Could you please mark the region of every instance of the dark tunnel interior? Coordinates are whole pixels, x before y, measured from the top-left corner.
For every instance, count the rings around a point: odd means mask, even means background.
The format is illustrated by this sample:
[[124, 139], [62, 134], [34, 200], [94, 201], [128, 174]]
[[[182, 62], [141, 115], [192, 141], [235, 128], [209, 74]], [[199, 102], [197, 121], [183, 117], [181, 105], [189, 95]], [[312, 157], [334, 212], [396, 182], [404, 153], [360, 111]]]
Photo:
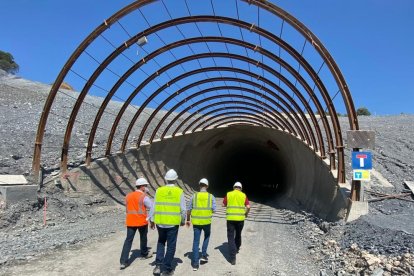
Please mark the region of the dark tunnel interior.
[[209, 189], [215, 195], [221, 197], [231, 190], [234, 183], [237, 181], [241, 182], [243, 186], [243, 191], [247, 194], [249, 198], [258, 201], [265, 201], [270, 200], [279, 194], [283, 193], [286, 186], [286, 165], [277, 145], [270, 141], [262, 140], [257, 139], [248, 141], [242, 140], [225, 141], [219, 140], [210, 152], [210, 159], [206, 161], [207, 173], [211, 182]]

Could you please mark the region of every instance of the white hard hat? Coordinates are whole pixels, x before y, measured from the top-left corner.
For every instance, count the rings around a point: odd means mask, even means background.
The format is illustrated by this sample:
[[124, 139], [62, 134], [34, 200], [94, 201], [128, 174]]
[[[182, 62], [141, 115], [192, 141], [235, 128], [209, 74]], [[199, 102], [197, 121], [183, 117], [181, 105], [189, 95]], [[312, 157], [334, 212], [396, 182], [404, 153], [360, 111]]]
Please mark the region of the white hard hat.
[[208, 180], [206, 178], [202, 178], [199, 182], [199, 184], [204, 184], [208, 186], [209, 184]]
[[141, 177], [142, 178], [138, 178], [135, 183], [136, 186], [148, 185], [149, 183], [145, 178]]
[[165, 174], [165, 180], [170, 181], [176, 180], [178, 177], [178, 176], [175, 170], [171, 169]]
[[242, 188], [242, 184], [240, 182], [236, 182], [233, 186], [233, 188], [237, 187], [241, 189]]

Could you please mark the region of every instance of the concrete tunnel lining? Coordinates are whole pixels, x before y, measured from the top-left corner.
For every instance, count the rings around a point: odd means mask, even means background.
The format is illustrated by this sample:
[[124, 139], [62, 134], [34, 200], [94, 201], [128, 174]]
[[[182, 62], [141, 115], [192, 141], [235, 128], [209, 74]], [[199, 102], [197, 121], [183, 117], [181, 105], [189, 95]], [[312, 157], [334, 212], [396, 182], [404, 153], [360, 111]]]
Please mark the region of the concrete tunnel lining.
[[[210, 182], [210, 191], [218, 197], [224, 196], [227, 191], [231, 190], [234, 182], [239, 181], [243, 183], [245, 191], [250, 198], [257, 202], [272, 204], [278, 197], [287, 198], [306, 210], [310, 211], [322, 218], [329, 220], [336, 220], [343, 216], [347, 204], [339, 192], [337, 181], [326, 163], [310, 148], [299, 139], [285, 132], [267, 128], [255, 126], [240, 125], [235, 126], [212, 129], [174, 137], [143, 146], [138, 149], [131, 149], [124, 154], [120, 154], [101, 159], [92, 163], [90, 167], [82, 166], [75, 170], [81, 174], [79, 183], [72, 181], [71, 186], [79, 190], [94, 190], [99, 189], [122, 202], [125, 194], [132, 189], [135, 179], [139, 176], [145, 176], [150, 180], [152, 190], [164, 184], [163, 175], [170, 168], [176, 169], [180, 177], [179, 184], [188, 195], [198, 188], [198, 180], [206, 176]], [[116, 183], [117, 176], [112, 176], [113, 172], [122, 176], [123, 181]]]

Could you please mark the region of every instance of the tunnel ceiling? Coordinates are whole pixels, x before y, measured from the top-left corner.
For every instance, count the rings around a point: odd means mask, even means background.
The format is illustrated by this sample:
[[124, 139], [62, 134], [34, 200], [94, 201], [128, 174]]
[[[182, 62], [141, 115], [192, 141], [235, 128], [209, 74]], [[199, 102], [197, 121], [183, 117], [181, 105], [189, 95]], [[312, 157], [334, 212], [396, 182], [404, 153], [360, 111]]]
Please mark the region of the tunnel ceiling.
[[[349, 89], [336, 63], [318, 38], [303, 24], [294, 17], [269, 1], [259, 0], [161, 0], [134, 1], [105, 20], [79, 45], [66, 62], [52, 86], [40, 119], [34, 149], [33, 169], [36, 174], [40, 168], [44, 136], [48, 131], [48, 118], [55, 115], [66, 124], [62, 130], [61, 171], [67, 171], [74, 134], [81, 130], [89, 136], [85, 150], [85, 161], [88, 165], [94, 158], [124, 151], [131, 145], [138, 147], [144, 143], [148, 143], [181, 133], [186, 134], [199, 130], [243, 124], [275, 129], [291, 134], [292, 138], [299, 139], [323, 159], [328, 159], [331, 170], [338, 170], [338, 181], [345, 182], [344, 161], [344, 146], [337, 111], [347, 112], [350, 130], [358, 130], [358, 122]], [[69, 110], [55, 110], [53, 105], [59, 95], [65, 97]], [[102, 96], [100, 105], [88, 102], [88, 95]], [[75, 94], [61, 88], [63, 83], [68, 83], [80, 92]], [[111, 101], [121, 102], [115, 112], [108, 107]], [[95, 143], [98, 135], [106, 137], [106, 143]], [[93, 115], [83, 119], [78, 115], [82, 112]], [[104, 117], [112, 121], [111, 125], [102, 122]]]

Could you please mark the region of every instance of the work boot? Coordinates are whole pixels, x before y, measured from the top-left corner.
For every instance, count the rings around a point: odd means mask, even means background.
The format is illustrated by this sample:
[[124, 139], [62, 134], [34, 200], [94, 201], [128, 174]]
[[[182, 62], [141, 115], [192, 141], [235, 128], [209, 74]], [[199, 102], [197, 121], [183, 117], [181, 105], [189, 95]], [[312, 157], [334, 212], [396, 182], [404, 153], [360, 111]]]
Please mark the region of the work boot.
[[203, 255], [202, 257], [201, 255], [200, 261], [204, 263], [207, 263], [208, 261], [208, 256], [207, 255]]
[[156, 275], [160, 275], [161, 273], [161, 266], [160, 265], [156, 265], [153, 271], [153, 274]]
[[167, 270], [162, 273], [162, 276], [170, 276], [174, 275], [174, 270], [170, 269], [172, 270]]
[[235, 258], [230, 261], [231, 265], [236, 265], [236, 258]]
[[120, 266], [120, 270], [122, 270], [126, 268], [127, 266], [127, 264], [121, 264]]
[[145, 255], [141, 255], [141, 259], [148, 259], [152, 257], [153, 255], [153, 253], [152, 252], [149, 252]]

